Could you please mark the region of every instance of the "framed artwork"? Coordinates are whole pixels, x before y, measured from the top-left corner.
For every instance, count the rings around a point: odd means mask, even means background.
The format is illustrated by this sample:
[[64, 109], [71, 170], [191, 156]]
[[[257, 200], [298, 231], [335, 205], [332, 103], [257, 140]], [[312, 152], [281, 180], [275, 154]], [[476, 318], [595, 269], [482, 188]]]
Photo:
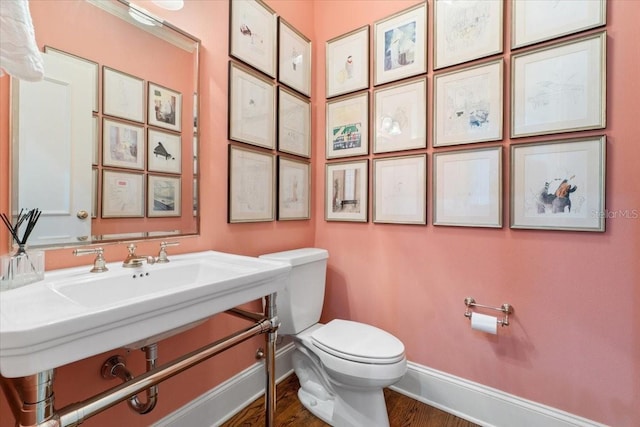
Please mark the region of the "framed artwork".
[[151, 82], [148, 83], [148, 124], [154, 126], [178, 132], [181, 132], [182, 122], [182, 94], [178, 92], [161, 86]]
[[98, 188], [99, 180], [98, 182], [99, 173], [98, 169], [94, 168], [92, 170], [92, 203], [91, 218], [97, 218], [98, 206]]
[[502, 146], [434, 153], [433, 158], [433, 203], [434, 225], [502, 228]]
[[311, 41], [282, 18], [280, 16], [279, 21], [279, 58], [278, 79], [280, 83], [284, 84], [309, 98], [311, 95], [311, 50], [312, 46]]
[[228, 222], [233, 223], [268, 221], [273, 221], [275, 217], [275, 156], [269, 153], [250, 149], [234, 145], [229, 145], [228, 214]]
[[148, 179], [147, 192], [148, 196], [147, 201], [147, 217], [181, 217], [181, 177], [174, 177], [148, 174]]
[[511, 228], [587, 231], [605, 232], [605, 191], [606, 139], [604, 135], [584, 138], [537, 143], [511, 145]]
[[434, 136], [433, 143], [434, 147], [498, 140], [502, 140], [503, 118], [503, 59], [492, 62], [434, 76]]
[[99, 127], [99, 119], [97, 116], [93, 116], [92, 119], [92, 165], [99, 165], [99, 142], [100, 138]]
[[423, 2], [415, 6], [378, 21], [374, 22], [374, 86], [381, 84], [428, 72], [427, 71], [427, 3]]
[[373, 94], [374, 127], [373, 138], [373, 153], [380, 153], [413, 149], [426, 148], [427, 143], [426, 134], [427, 85], [426, 76], [418, 79], [402, 82], [385, 87], [377, 88]]
[[369, 87], [369, 25], [366, 25], [350, 32], [327, 41], [326, 46], [326, 98], [329, 98], [367, 88]]
[[181, 135], [173, 133], [165, 132], [149, 128], [147, 134], [147, 171], [180, 174], [182, 161], [181, 154], [182, 150]]
[[136, 122], [144, 123], [144, 80], [117, 70], [103, 66], [103, 114]]
[[606, 0], [579, 0], [550, 2], [538, 0], [534, 1], [516, 1], [512, 3], [511, 48], [513, 49], [579, 32], [606, 24]]
[[311, 101], [281, 86], [278, 91], [278, 150], [283, 152], [292, 154], [307, 158], [311, 158]]
[[325, 221], [337, 221], [368, 222], [368, 159], [358, 161], [333, 163], [326, 164], [325, 203]]
[[271, 149], [275, 148], [275, 129], [276, 125], [275, 116], [275, 86], [273, 82], [231, 60], [229, 66], [229, 120], [228, 127], [229, 139]]
[[93, 85], [96, 89], [92, 94], [92, 110], [97, 113], [99, 110], [99, 65], [98, 63], [82, 57], [66, 52], [50, 46], [44, 45], [44, 52], [48, 55], [53, 55], [63, 57], [77, 65], [79, 65], [90, 70], [93, 76]]
[[373, 160], [373, 223], [426, 224], [426, 154], [420, 154], [411, 156], [379, 158]]
[[278, 220], [302, 220], [310, 218], [310, 163], [296, 159], [278, 156]]
[[145, 151], [144, 127], [110, 119], [103, 118], [103, 140], [102, 138], [103, 151], [102, 162], [103, 166], [109, 166], [143, 170]]
[[503, 0], [485, 0], [481, 1], [473, 0], [436, 0], [434, 4], [434, 69], [438, 69], [501, 53], [503, 49]]
[[102, 218], [144, 217], [144, 175], [140, 173], [132, 173], [108, 170], [103, 169], [102, 184]]
[[326, 157], [327, 159], [368, 154], [368, 131], [369, 127], [368, 123], [369, 115], [369, 92], [364, 92], [359, 94], [351, 95], [336, 100], [328, 101], [326, 107]]
[[276, 77], [277, 35], [277, 14], [261, 0], [234, 0], [230, 2], [230, 33], [229, 37], [230, 43], [229, 51], [230, 55], [238, 59], [271, 77]]
[[512, 55], [512, 76], [511, 137], [517, 137], [604, 128], [606, 123], [606, 32], [600, 32], [592, 35], [535, 50]]

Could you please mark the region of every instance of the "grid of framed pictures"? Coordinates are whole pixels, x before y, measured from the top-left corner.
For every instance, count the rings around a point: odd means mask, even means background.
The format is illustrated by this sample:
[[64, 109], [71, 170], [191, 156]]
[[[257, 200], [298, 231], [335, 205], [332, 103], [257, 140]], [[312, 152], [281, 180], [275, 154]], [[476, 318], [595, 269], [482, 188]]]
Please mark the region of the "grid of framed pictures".
[[[596, 28], [606, 25], [606, 0], [577, 0], [570, 2], [511, 2], [511, 51], [505, 55], [503, 26], [505, 6], [503, 1], [434, 0], [405, 9], [374, 22], [371, 62], [373, 85], [367, 84], [369, 61], [365, 60], [370, 24], [326, 41], [325, 214], [326, 221], [367, 221], [367, 213], [354, 214], [348, 209], [365, 202], [354, 189], [368, 193], [368, 175], [364, 178], [364, 165], [372, 160], [372, 219], [376, 223], [426, 224], [426, 160], [428, 135], [432, 142], [431, 184], [434, 226], [503, 228], [503, 151], [511, 148], [510, 228], [592, 231], [604, 231], [604, 220], [593, 215], [604, 210], [604, 171], [606, 136], [529, 141], [524, 138], [601, 129], [606, 125], [606, 55], [607, 33]], [[433, 61], [427, 65], [427, 5], [433, 6]], [[505, 90], [505, 58], [510, 60], [510, 86]], [[432, 97], [427, 93], [428, 73], [433, 73]], [[344, 58], [359, 59], [346, 71]], [[412, 208], [424, 204], [425, 215]], [[433, 111], [429, 115], [426, 108], [430, 98]], [[505, 110], [511, 112], [510, 120], [504, 121]]]
[[312, 122], [311, 106], [312, 46], [310, 39], [290, 23], [280, 17], [261, 0], [231, 1], [230, 15], [228, 140], [229, 144], [228, 209], [227, 222], [232, 223], [258, 222], [278, 220], [310, 220], [310, 196], [312, 140], [311, 136]]
[[[181, 183], [182, 165], [182, 93], [152, 82], [146, 82], [138, 77], [102, 64], [102, 80], [98, 76], [101, 65], [47, 46], [47, 51], [56, 55], [64, 55], [71, 60], [96, 72], [96, 92], [92, 122], [92, 176], [93, 192], [92, 217], [97, 219], [159, 217], [181, 217], [182, 187]], [[98, 105], [100, 90], [102, 94], [102, 106]]]

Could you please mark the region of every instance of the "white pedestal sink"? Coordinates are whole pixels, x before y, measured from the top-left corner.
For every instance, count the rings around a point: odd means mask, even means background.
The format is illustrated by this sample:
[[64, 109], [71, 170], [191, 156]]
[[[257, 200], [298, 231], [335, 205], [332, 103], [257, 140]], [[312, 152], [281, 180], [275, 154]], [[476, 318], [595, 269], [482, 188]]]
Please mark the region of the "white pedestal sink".
[[144, 341], [151, 337], [166, 337], [206, 318], [242, 304], [282, 290], [291, 266], [257, 258], [208, 251], [197, 253], [173, 256], [170, 263], [140, 266], [136, 268], [123, 268], [121, 263], [108, 263], [109, 272], [90, 274], [88, 266], [46, 272], [44, 281], [0, 293], [0, 373], [4, 378], [26, 377], [114, 349]]

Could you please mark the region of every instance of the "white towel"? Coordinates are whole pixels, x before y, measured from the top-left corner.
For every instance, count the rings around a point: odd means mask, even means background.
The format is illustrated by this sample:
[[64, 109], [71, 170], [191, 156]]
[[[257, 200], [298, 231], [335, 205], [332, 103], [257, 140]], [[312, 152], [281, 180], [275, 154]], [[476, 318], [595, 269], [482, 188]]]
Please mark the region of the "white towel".
[[41, 81], [44, 76], [44, 68], [41, 54], [38, 49], [35, 37], [35, 33], [30, 13], [28, 0], [0, 0], [0, 76], [5, 72], [20, 79], [30, 81]]

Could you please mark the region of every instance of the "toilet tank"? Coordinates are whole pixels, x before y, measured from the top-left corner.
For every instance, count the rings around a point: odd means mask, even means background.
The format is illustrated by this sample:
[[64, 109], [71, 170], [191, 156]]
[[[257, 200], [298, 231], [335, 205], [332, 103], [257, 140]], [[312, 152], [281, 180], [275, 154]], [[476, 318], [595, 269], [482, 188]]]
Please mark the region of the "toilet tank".
[[261, 255], [260, 258], [289, 263], [292, 267], [284, 292], [278, 292], [276, 299], [277, 314], [281, 324], [277, 332], [286, 335], [294, 335], [315, 324], [319, 321], [323, 305], [324, 297], [328, 250], [313, 248], [298, 249]]

